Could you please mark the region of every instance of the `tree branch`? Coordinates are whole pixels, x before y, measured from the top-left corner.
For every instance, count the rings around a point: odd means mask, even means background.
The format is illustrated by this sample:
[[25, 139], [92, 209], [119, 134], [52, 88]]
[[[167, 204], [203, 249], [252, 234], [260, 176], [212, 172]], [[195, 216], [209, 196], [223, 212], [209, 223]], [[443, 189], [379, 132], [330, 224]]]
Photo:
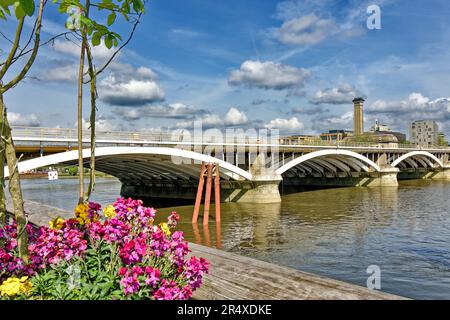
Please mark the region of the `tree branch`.
[[[96, 77], [102, 73], [109, 65], [117, 55], [131, 40], [139, 23], [140, 23], [140, 19], [142, 15], [142, 13], [140, 13], [134, 24], [131, 32], [129, 37], [128, 38], [114, 53], [109, 59], [95, 74]], [[89, 82], [90, 81], [86, 81], [85, 84]]]
[[[34, 62], [35, 59], [38, 52], [40, 41], [40, 36], [43, 10], [47, 0], [40, 0], [40, 3], [38, 11], [35, 35], [34, 45], [31, 56], [19, 74], [3, 87], [0, 89], [0, 93], [3, 94], [22, 80], [29, 70]], [[8, 68], [10, 66], [4, 65]]]
[[19, 19], [14, 40], [12, 43], [12, 46], [9, 54], [5, 62], [5, 63], [0, 71], [0, 79], [2, 79], [11, 65], [11, 63], [16, 53], [19, 46], [21, 36], [24, 23], [24, 18], [20, 18], [22, 19]]
[[[58, 38], [64, 36], [67, 40], [67, 35], [72, 34], [72, 32], [66, 32], [59, 34], [50, 38], [46, 41], [40, 44], [39, 47], [41, 47], [53, 42]], [[11, 63], [11, 65], [14, 64], [17, 60], [33, 51], [35, 49], [30, 49], [26, 51], [21, 51], [18, 55], [14, 57]], [[6, 63], [4, 62], [2, 63], [0, 63], [0, 66], [2, 66]]]
[[26, 44], [20, 51], [19, 55], [23, 53], [29, 45], [31, 43], [33, 36], [34, 32], [35, 33], [37, 22], [37, 20], [34, 21], [36, 22], [34, 22], [32, 30], [31, 30], [29, 38]]
[[13, 44], [13, 41], [7, 37], [4, 33], [0, 31], [0, 35], [5, 39], [12, 44]]
[[[119, 9], [114, 9], [106, 7], [101, 4], [95, 4], [91, 3], [90, 6], [93, 7], [97, 7], [99, 10], [102, 9], [110, 11], [119, 12], [117, 13], [121, 13], [123, 12]], [[126, 14], [129, 15], [136, 15], [137, 17], [138, 13], [132, 12]]]

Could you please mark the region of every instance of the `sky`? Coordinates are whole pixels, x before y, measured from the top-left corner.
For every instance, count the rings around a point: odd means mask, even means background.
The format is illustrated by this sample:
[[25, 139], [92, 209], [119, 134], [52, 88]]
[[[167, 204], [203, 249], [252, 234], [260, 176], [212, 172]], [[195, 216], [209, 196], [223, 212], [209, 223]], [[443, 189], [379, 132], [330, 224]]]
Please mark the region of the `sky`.
[[[146, 5], [146, 12], [130, 43], [98, 80], [98, 130], [166, 130], [191, 128], [195, 120], [202, 120], [204, 128], [222, 128], [230, 127], [279, 129], [282, 134], [318, 134], [333, 129], [353, 129], [352, 99], [357, 96], [365, 97], [365, 127], [368, 131], [377, 119], [394, 130], [407, 132], [410, 121], [421, 119], [435, 119], [444, 133], [450, 136], [450, 3], [446, 0], [306, 0], [300, 1], [244, 0], [149, 0]], [[72, 128], [76, 126], [76, 84], [78, 64], [79, 44], [61, 39], [42, 48], [26, 80], [4, 96], [12, 125]], [[64, 31], [65, 14], [59, 14], [54, 5], [49, 4], [44, 15], [43, 36], [44, 40]], [[368, 6], [376, 4], [381, 10], [381, 29], [367, 29]], [[95, 64], [99, 68], [113, 52], [102, 45], [94, 49]], [[12, 39], [15, 23], [11, 17], [8, 22], [0, 21], [0, 32]], [[132, 27], [118, 18], [115, 31], [127, 39]], [[0, 35], [0, 61], [4, 60], [10, 43]], [[89, 94], [87, 85], [84, 115], [86, 125], [89, 115]], [[25, 31], [29, 32], [33, 21], [29, 18]], [[101, 13], [95, 14], [101, 21], [106, 19]], [[12, 77], [18, 66], [7, 76]]]

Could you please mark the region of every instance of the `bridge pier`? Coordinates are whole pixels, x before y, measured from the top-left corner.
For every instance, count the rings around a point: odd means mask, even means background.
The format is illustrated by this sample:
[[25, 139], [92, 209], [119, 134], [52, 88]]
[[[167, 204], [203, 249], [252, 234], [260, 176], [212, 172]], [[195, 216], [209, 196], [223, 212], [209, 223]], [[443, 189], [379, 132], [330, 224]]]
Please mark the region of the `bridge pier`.
[[436, 171], [435, 174], [430, 177], [431, 179], [438, 180], [450, 180], [450, 164], [446, 164], [443, 168], [440, 168], [440, 170]]
[[245, 190], [241, 189], [236, 190], [230, 194], [230, 201], [245, 203], [281, 203], [281, 196], [279, 190], [279, 184], [283, 179], [281, 175], [276, 173], [274, 169], [266, 166], [267, 161], [266, 161], [264, 153], [260, 153], [250, 167], [250, 171], [252, 175], [252, 180], [249, 189]]
[[252, 181], [227, 184], [222, 184], [221, 188], [223, 196], [222, 198], [224, 202], [256, 203], [281, 203], [281, 196], [279, 190], [279, 185], [282, 180], [282, 176], [271, 175], [260, 176], [256, 176]]
[[384, 166], [380, 172], [371, 172], [370, 174], [371, 178], [370, 178], [365, 186], [370, 187], [396, 187], [400, 184], [398, 184], [397, 175], [399, 173], [399, 169], [395, 167], [385, 166]]

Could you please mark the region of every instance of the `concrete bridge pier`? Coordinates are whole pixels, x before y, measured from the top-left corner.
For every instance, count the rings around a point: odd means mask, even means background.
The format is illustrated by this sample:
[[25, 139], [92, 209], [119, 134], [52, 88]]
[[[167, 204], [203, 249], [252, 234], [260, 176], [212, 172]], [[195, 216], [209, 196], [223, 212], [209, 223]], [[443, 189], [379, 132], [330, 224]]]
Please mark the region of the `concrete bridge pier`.
[[371, 172], [370, 175], [372, 176], [373, 180], [368, 183], [367, 186], [372, 187], [372, 186], [376, 187], [380, 186], [385, 187], [395, 187], [399, 186], [397, 176], [400, 170], [396, 167], [392, 167], [389, 161], [388, 157], [386, 153], [383, 153], [378, 156], [377, 163], [381, 169], [379, 172]]
[[374, 171], [369, 174], [372, 178], [366, 186], [371, 187], [396, 187], [400, 184], [398, 184], [397, 174], [399, 173], [399, 169], [395, 167], [387, 166], [387, 165], [380, 168], [383, 169], [379, 172]]
[[[279, 190], [279, 183], [283, 180], [282, 176], [276, 173], [274, 169], [270, 167], [266, 167], [266, 160], [264, 154], [260, 153], [256, 158], [254, 162], [250, 167], [250, 171], [253, 177], [251, 181], [241, 182], [238, 188], [234, 187], [230, 192], [225, 192], [227, 195], [224, 201], [227, 202], [254, 203], [281, 203], [281, 196]], [[223, 184], [221, 189], [224, 189]]]
[[431, 176], [431, 179], [438, 180], [450, 180], [450, 163], [448, 163], [444, 165], [444, 167], [435, 172], [435, 174]]

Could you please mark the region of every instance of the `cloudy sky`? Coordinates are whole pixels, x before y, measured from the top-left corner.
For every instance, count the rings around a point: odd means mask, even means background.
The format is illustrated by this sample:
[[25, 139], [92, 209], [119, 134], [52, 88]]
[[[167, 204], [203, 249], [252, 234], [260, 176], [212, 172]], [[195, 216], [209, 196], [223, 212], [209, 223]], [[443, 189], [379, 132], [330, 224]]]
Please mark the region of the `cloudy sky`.
[[[356, 95], [365, 97], [365, 125], [367, 130], [377, 119], [397, 130], [406, 131], [410, 121], [423, 118], [437, 120], [445, 133], [450, 134], [450, 5], [449, 0], [341, 0], [265, 1], [257, 0], [156, 0], [147, 2], [147, 11], [131, 43], [98, 81], [99, 129], [142, 130], [192, 127], [193, 120], [202, 119], [204, 127], [279, 128], [283, 133], [315, 134], [332, 129], [352, 129], [352, 100]], [[60, 40], [42, 49], [28, 79], [5, 96], [12, 123], [18, 125], [74, 127], [76, 119], [76, 83], [78, 44], [69, 41]], [[65, 18], [49, 5], [44, 21], [44, 40], [64, 31]], [[375, 3], [381, 7], [382, 30], [370, 30], [366, 27], [367, 7]], [[93, 53], [99, 67], [112, 53], [101, 45]], [[1, 32], [12, 37], [14, 23], [1, 21]], [[125, 22], [119, 22], [116, 30], [126, 38], [131, 29]], [[4, 60], [8, 42], [0, 36], [0, 60]], [[86, 98], [85, 118], [89, 116], [89, 102]]]

